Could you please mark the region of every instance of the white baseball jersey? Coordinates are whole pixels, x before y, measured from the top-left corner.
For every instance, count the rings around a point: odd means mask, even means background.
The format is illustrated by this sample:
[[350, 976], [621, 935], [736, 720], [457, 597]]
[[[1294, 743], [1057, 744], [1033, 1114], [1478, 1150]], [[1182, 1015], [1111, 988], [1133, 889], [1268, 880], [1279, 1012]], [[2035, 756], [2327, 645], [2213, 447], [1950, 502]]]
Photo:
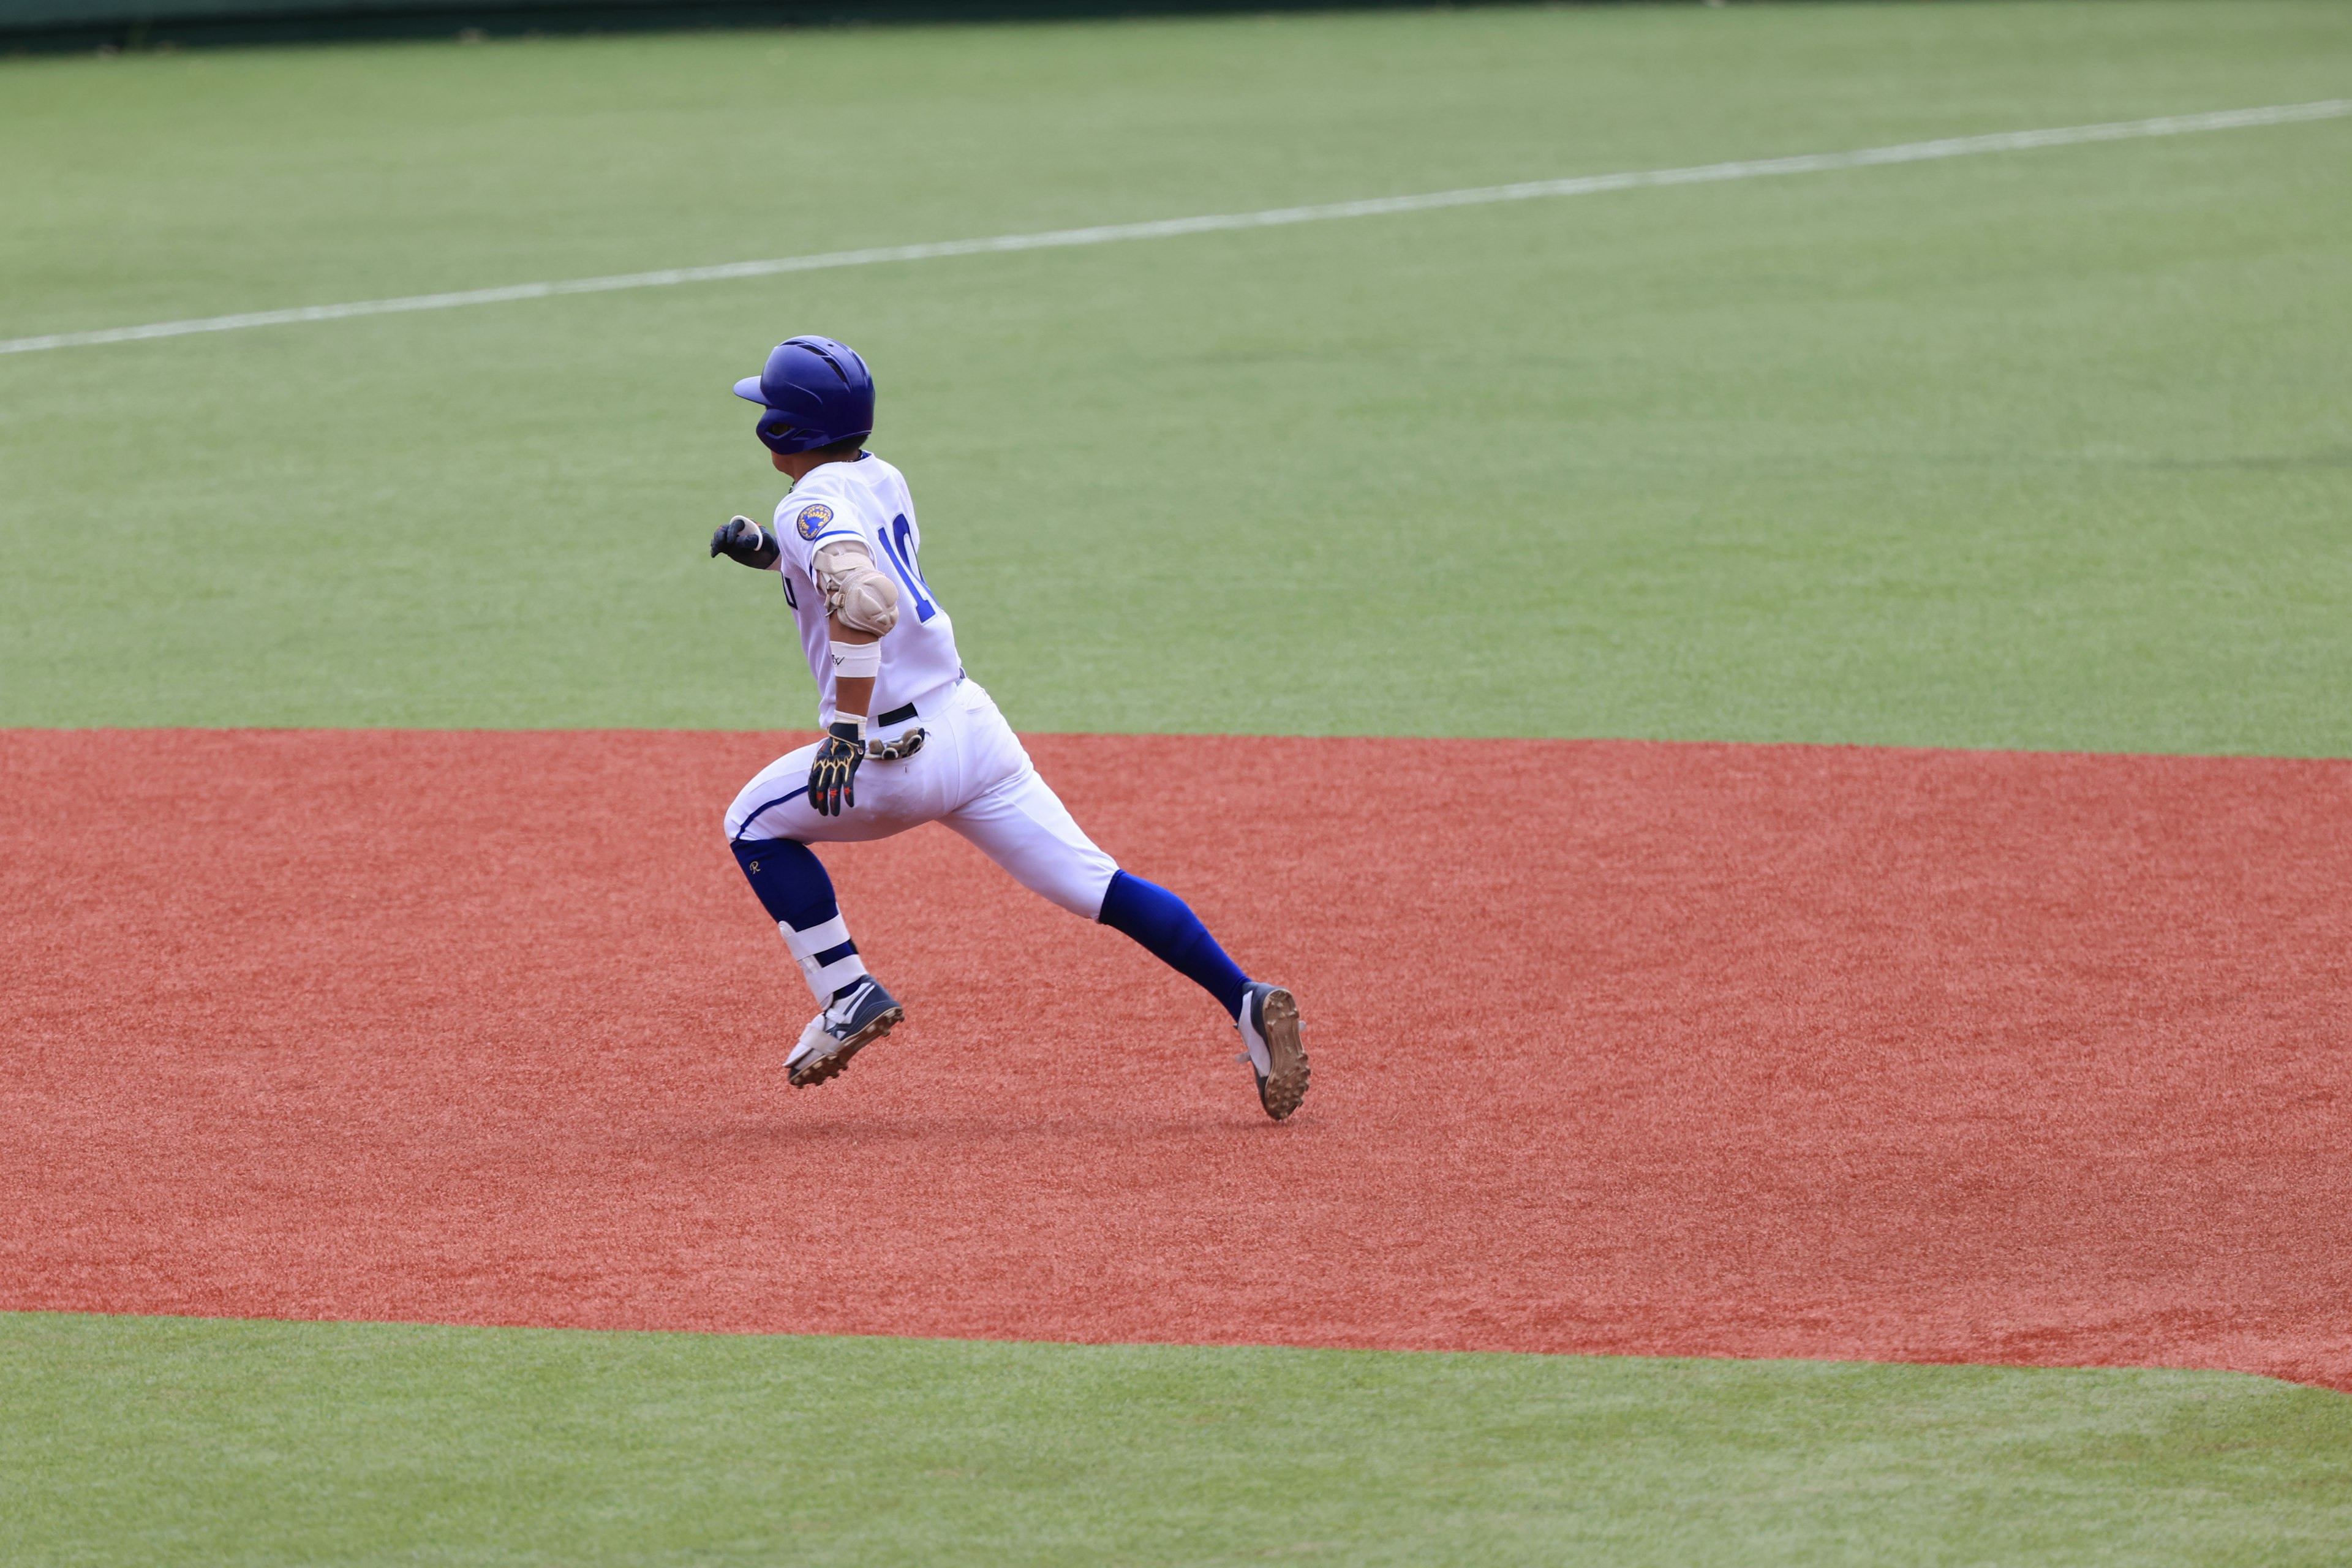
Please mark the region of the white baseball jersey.
[[897, 468], [868, 451], [856, 461], [828, 462], [812, 470], [778, 503], [772, 527], [782, 550], [777, 566], [820, 695], [820, 726], [830, 724], [836, 714], [827, 611], [811, 565], [816, 551], [828, 542], [862, 541], [878, 569], [895, 577], [900, 591], [898, 620], [880, 639], [880, 666], [868, 720], [875, 721], [908, 704], [940, 703], [963, 673], [949, 615], [931, 594], [919, 565], [920, 534], [906, 480]]

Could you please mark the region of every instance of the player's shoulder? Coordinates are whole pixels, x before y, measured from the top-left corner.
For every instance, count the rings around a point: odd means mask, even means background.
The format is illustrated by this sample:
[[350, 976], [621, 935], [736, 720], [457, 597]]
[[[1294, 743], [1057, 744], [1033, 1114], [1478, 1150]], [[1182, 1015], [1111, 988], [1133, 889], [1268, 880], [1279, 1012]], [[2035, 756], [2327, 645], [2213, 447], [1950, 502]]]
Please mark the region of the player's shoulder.
[[870, 486], [905, 483], [903, 473], [886, 459], [868, 450], [856, 463], [840, 465], [846, 471]]
[[860, 531], [868, 504], [860, 486], [844, 483], [836, 471], [849, 465], [826, 463], [802, 479], [780, 502], [775, 516], [778, 534], [795, 534], [803, 541], [814, 541], [829, 533]]
[[855, 533], [860, 531], [861, 509], [841, 498], [811, 493], [805, 486], [800, 486], [780, 502], [775, 514], [775, 530], [779, 536], [790, 534], [810, 542], [833, 533]]
[[904, 492], [904, 480], [896, 468], [870, 453], [856, 461], [823, 464], [804, 477], [780, 503], [775, 515], [778, 533], [789, 531], [811, 542], [831, 532], [858, 532], [866, 525], [887, 522], [895, 492]]
[[866, 459], [856, 466], [864, 471], [861, 479], [876, 507], [876, 521], [887, 524], [894, 518], [902, 516], [911, 520], [913, 506], [911, 492], [904, 474], [886, 460], [869, 454]]

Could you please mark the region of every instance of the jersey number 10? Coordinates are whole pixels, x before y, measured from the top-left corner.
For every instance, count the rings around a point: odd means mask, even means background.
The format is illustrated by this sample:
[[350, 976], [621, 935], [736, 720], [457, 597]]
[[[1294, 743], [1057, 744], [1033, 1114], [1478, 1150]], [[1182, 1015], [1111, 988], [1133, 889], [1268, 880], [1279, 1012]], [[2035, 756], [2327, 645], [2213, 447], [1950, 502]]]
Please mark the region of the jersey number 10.
[[895, 518], [887, 529], [880, 531], [878, 538], [897, 574], [912, 596], [919, 622], [927, 622], [937, 614], [937, 606], [927, 593], [928, 585], [921, 574], [911, 539], [911, 525], [908, 518], [902, 514]]

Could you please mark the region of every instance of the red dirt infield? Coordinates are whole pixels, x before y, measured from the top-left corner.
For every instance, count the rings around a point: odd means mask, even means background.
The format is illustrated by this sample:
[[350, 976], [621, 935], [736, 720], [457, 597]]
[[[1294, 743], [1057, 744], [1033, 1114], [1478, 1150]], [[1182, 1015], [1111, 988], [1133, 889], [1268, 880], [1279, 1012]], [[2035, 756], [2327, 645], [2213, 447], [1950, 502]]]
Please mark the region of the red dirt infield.
[[1049, 1339], [2227, 1367], [2352, 1387], [2352, 763], [1654, 743], [1045, 737], [1031, 749], [1082, 820], [1129, 867], [1185, 893], [1244, 965], [1300, 992], [1317, 1077], [1299, 1117], [1267, 1124], [1213, 1005], [1126, 941], [1032, 899], [943, 829], [827, 854], [861, 947], [910, 1009], [908, 1026], [820, 1090], [786, 1091], [777, 1065], [810, 1004], [717, 832], [725, 802], [788, 739], [744, 734], [1, 731], [0, 1307], [240, 1316]]

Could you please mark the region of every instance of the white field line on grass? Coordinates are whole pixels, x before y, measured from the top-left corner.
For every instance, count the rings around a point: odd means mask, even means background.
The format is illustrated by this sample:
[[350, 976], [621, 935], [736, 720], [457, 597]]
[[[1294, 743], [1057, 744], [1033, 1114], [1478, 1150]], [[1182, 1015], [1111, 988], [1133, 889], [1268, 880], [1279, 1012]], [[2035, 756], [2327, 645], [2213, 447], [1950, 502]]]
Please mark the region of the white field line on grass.
[[891, 262], [1076, 247], [1545, 198], [1861, 168], [2056, 146], [2158, 137], [2352, 116], [2352, 100], [2341, 99], [2105, 123], [1991, 133], [1862, 149], [1655, 170], [1588, 175], [1307, 205], [861, 249], [362, 301], [266, 310], [198, 319], [0, 340], [1, 354], [553, 297], [709, 282]]

